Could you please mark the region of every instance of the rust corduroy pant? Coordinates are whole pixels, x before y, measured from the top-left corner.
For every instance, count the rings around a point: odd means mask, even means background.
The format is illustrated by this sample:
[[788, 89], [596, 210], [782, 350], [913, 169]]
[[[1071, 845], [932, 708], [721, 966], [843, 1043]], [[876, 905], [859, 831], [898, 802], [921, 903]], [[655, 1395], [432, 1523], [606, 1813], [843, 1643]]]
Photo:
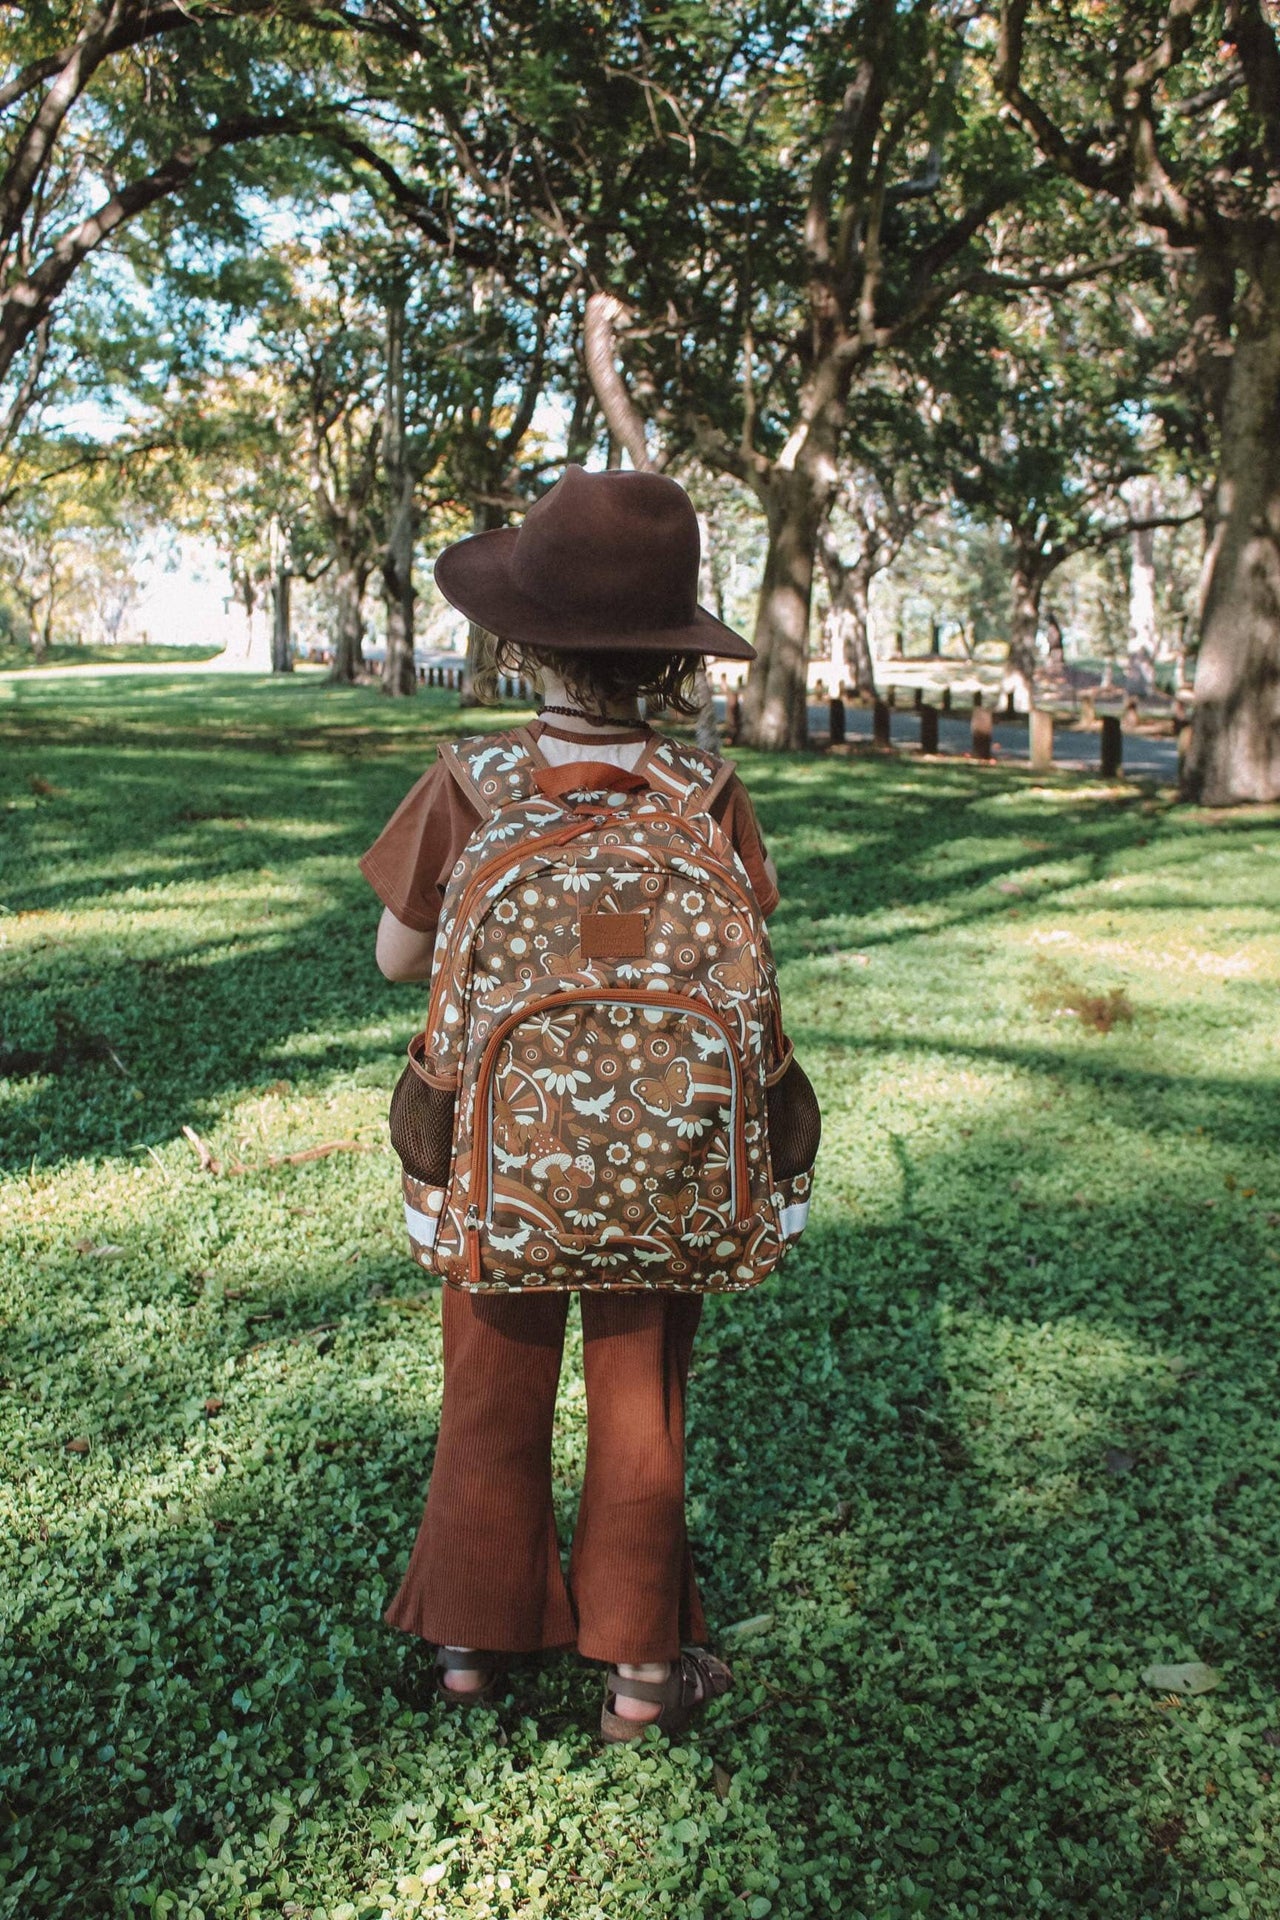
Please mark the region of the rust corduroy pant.
[[403, 1583], [385, 1615], [390, 1624], [437, 1643], [513, 1652], [574, 1645], [588, 1658], [636, 1663], [674, 1659], [682, 1642], [705, 1640], [706, 1628], [687, 1543], [684, 1503], [684, 1409], [690, 1354], [703, 1303], [699, 1295], [581, 1293], [588, 1434], [585, 1472], [566, 1583], [562, 1570], [553, 1509], [550, 1450], [569, 1294], [474, 1295], [445, 1286], [442, 1291], [444, 1390], [438, 1441], [426, 1508]]

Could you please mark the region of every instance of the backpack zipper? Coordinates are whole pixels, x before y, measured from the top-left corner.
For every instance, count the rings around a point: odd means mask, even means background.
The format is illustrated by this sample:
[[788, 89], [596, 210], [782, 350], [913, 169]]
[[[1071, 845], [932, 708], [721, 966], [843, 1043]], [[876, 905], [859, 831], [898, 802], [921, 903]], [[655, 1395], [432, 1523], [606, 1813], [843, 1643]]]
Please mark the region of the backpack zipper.
[[703, 1019], [719, 1029], [725, 1041], [731, 1076], [731, 1174], [737, 1213], [734, 1226], [743, 1229], [750, 1221], [750, 1194], [746, 1147], [744, 1106], [736, 1043], [726, 1021], [713, 1007], [694, 996], [655, 990], [574, 989], [552, 994], [507, 1014], [489, 1037], [477, 1071], [468, 1205], [464, 1219], [468, 1242], [468, 1271], [471, 1284], [481, 1283], [480, 1228], [489, 1203], [491, 1143], [490, 1093], [500, 1045], [509, 1033], [523, 1021], [556, 1006], [581, 1003], [674, 1007]]
[[[455, 928], [461, 925], [469, 914], [479, 892], [494, 872], [506, 865], [513, 866], [544, 849], [564, 845], [599, 826], [608, 814], [597, 814], [590, 819], [577, 821], [555, 832], [510, 848], [503, 848], [480, 867], [467, 883], [454, 922]], [[689, 832], [689, 836], [749, 914], [759, 913], [754, 901], [725, 863], [707, 850], [695, 834]], [[432, 984], [424, 1027], [424, 1040], [434, 1027], [438, 999], [444, 988], [445, 973], [442, 968]], [[635, 859], [635, 849], [610, 848], [610, 856]], [[688, 827], [679, 815], [672, 815], [682, 827]], [[780, 1036], [780, 1025], [775, 1016], [776, 1037]]]

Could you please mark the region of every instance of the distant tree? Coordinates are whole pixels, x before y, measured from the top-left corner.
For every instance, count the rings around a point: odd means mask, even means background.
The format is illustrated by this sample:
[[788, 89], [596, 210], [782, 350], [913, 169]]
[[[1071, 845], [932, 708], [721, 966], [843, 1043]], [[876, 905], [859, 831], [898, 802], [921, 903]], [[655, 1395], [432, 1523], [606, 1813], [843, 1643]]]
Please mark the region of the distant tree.
[[[612, 285], [630, 314], [622, 338], [637, 404], [659, 422], [669, 442], [750, 486], [767, 518], [769, 542], [753, 637], [758, 653], [747, 688], [746, 734], [757, 746], [802, 746], [807, 739], [807, 680], [811, 602], [820, 535], [846, 472], [858, 461], [858, 411], [849, 398], [881, 356], [902, 345], [991, 263], [982, 232], [993, 211], [1029, 189], [1023, 148], [1004, 131], [974, 75], [967, 12], [864, 0], [834, 16], [809, 7], [755, 18], [746, 32], [729, 16], [713, 31], [700, 11], [691, 16], [708, 41], [695, 68], [688, 38], [674, 53], [666, 35], [628, 69], [666, 133], [673, 177], [633, 197], [607, 261]], [[673, 165], [683, 148], [684, 176]]]
[[16, 629], [31, 647], [34, 661], [43, 661], [55, 641], [113, 640], [137, 590], [133, 568], [144, 532], [143, 519], [100, 469], [93, 477], [63, 475], [28, 486], [16, 485], [9, 512], [0, 519], [0, 591], [17, 613]]
[[999, 81], [1014, 113], [1051, 164], [1093, 193], [1126, 209], [1194, 263], [1185, 313], [1183, 371], [1216, 429], [1218, 474], [1201, 612], [1194, 725], [1183, 777], [1184, 794], [1212, 805], [1280, 799], [1280, 319], [1280, 35], [1274, 9], [1260, 0], [1105, 1], [1079, 11], [1028, 0], [1004, 0]]
[[1016, 308], [978, 299], [938, 331], [932, 363], [940, 449], [949, 466], [954, 497], [971, 514], [998, 520], [1005, 529], [1009, 566], [1007, 689], [1028, 705], [1033, 697], [1042, 597], [1050, 576], [1074, 553], [1129, 540], [1134, 532], [1197, 516], [1197, 503], [1158, 509], [1154, 490], [1149, 511], [1141, 512], [1131, 484], [1140, 476], [1158, 473], [1162, 459], [1158, 424], [1144, 405], [1144, 392], [1154, 384], [1158, 342], [1152, 331], [1137, 343], [1129, 316], [1104, 279], [1081, 281], [1058, 295], [1028, 292]]

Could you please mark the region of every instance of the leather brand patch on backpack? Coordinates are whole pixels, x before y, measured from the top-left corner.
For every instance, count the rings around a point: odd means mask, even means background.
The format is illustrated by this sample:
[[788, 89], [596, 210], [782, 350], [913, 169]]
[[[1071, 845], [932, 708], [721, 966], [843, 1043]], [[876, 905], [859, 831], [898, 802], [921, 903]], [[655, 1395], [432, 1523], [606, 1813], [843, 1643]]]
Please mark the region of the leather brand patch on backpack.
[[579, 919], [579, 946], [584, 959], [603, 958], [642, 958], [646, 951], [647, 917], [644, 913], [616, 912], [584, 912]]

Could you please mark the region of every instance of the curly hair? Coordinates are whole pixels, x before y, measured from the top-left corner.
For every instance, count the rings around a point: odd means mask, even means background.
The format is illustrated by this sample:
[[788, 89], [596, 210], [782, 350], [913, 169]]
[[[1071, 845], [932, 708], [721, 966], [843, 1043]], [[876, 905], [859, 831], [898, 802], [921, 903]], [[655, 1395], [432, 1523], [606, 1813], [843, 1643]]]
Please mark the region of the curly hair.
[[585, 711], [598, 718], [606, 717], [609, 706], [640, 698], [669, 711], [692, 717], [698, 711], [692, 685], [704, 658], [698, 653], [647, 655], [643, 653], [609, 652], [589, 653], [528, 646], [524, 643], [498, 639], [494, 662], [501, 673], [531, 675], [544, 666], [550, 669], [581, 702]]

